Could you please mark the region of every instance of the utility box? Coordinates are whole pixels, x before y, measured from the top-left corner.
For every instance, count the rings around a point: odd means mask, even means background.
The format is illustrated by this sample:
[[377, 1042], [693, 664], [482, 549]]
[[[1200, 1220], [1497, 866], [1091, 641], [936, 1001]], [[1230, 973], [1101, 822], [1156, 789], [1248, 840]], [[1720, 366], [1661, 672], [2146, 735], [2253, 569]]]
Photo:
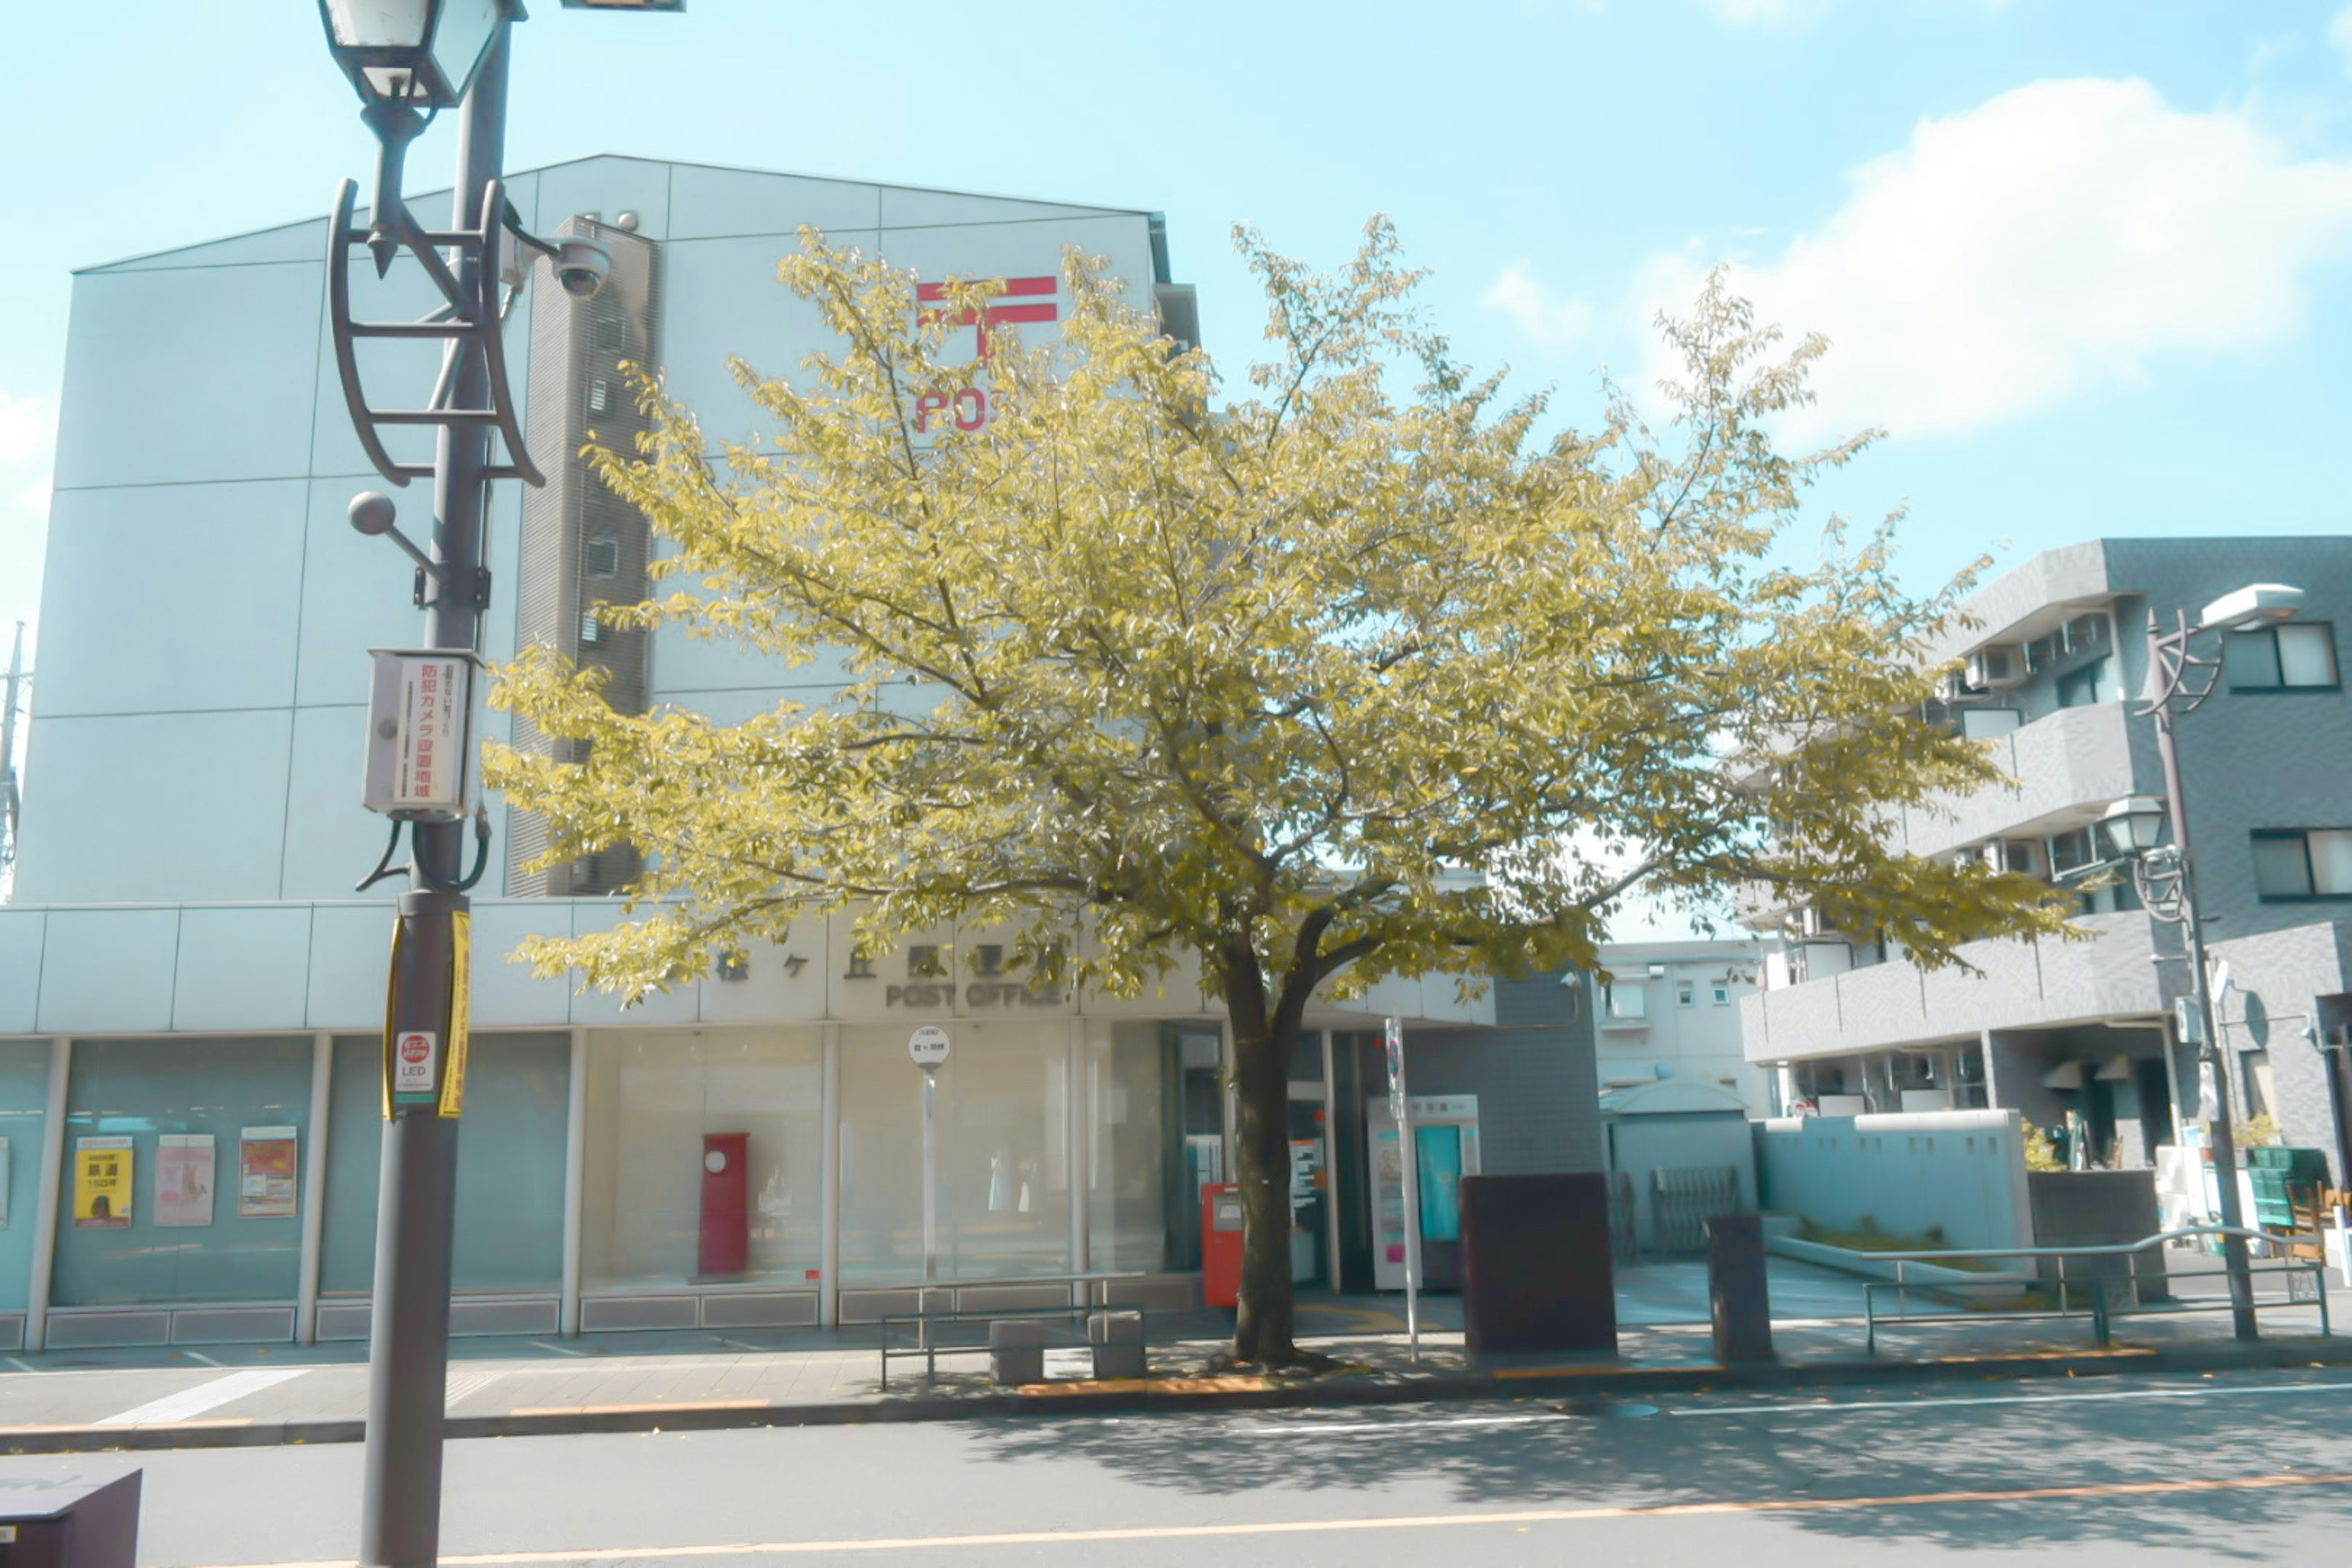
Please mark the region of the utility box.
[[1205, 1306], [1237, 1307], [1244, 1254], [1244, 1227], [1239, 1186], [1232, 1184], [1203, 1185], [1202, 1227], [1202, 1297]]
[[0, 1563], [10, 1568], [134, 1568], [142, 1472], [135, 1469], [89, 1474], [0, 1476]]
[[473, 812], [477, 768], [471, 728], [478, 657], [468, 649], [375, 649], [370, 650], [373, 661], [362, 803], [366, 809], [399, 821], [457, 822]]

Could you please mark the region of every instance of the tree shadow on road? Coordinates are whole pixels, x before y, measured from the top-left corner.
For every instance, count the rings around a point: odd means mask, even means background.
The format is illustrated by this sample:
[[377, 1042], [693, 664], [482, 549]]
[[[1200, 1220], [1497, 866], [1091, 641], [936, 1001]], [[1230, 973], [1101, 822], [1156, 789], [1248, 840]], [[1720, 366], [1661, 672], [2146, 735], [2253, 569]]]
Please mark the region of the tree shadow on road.
[[[1781, 1515], [1801, 1529], [1835, 1538], [1990, 1549], [2068, 1545], [2193, 1546], [2208, 1555], [2252, 1561], [2267, 1556], [2264, 1528], [2282, 1518], [2352, 1520], [2352, 1484], [2006, 1499], [1999, 1494], [2076, 1486], [2098, 1489], [2294, 1474], [2352, 1474], [2352, 1393], [2247, 1398], [2074, 1401], [1935, 1408], [1931, 1402], [1975, 1394], [2023, 1396], [2084, 1390], [1985, 1381], [1922, 1392], [1923, 1408], [1808, 1414], [1829, 1399], [1789, 1399], [1769, 1414], [1709, 1414], [1765, 1402], [1753, 1394], [1661, 1399], [1654, 1405], [1602, 1401], [1525, 1401], [1433, 1410], [1423, 1406], [1012, 1421], [984, 1431], [980, 1451], [994, 1459], [1094, 1463], [1132, 1482], [1213, 1498], [1261, 1489], [1360, 1494], [1433, 1479], [1464, 1509], [1645, 1507], [1700, 1503], [1837, 1503]], [[1514, 1425], [1444, 1426], [1464, 1416], [1545, 1418]]]

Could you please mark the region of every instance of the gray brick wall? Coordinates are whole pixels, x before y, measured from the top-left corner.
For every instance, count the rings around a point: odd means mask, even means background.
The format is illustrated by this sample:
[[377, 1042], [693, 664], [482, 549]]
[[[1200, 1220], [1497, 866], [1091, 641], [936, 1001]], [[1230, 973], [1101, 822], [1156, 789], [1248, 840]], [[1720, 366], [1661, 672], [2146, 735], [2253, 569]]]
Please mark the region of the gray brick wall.
[[1412, 1089], [1415, 1095], [1477, 1095], [1484, 1170], [1503, 1174], [1589, 1172], [1603, 1169], [1591, 1019], [1580, 1003], [1583, 986], [1560, 984], [1558, 973], [1526, 981], [1497, 981], [1496, 1030], [1408, 1030]]

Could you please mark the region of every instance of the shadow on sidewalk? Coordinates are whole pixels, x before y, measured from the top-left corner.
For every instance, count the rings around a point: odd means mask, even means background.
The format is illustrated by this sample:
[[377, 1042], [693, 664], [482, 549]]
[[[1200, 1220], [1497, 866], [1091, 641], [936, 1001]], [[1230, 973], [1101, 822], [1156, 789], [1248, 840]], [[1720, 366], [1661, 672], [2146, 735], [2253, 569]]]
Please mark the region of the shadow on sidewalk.
[[[982, 1451], [999, 1461], [1090, 1462], [1133, 1482], [1212, 1498], [1272, 1486], [1305, 1491], [1370, 1492], [1412, 1476], [1441, 1479], [1456, 1503], [1500, 1510], [1895, 1499], [1875, 1506], [1787, 1511], [1792, 1525], [1835, 1539], [2000, 1550], [2042, 1546], [2190, 1547], [2206, 1555], [2251, 1561], [2269, 1556], [2263, 1528], [2283, 1517], [2352, 1521], [2352, 1485], [2303, 1485], [2245, 1490], [2163, 1490], [2184, 1480], [2352, 1471], [2352, 1388], [2341, 1394], [2263, 1399], [2074, 1401], [1818, 1414], [1823, 1400], [1735, 1416], [1705, 1401], [1672, 1401], [1670, 1410], [1610, 1401], [1526, 1402], [1482, 1408], [1493, 1417], [1534, 1416], [1522, 1424], [1454, 1425], [1426, 1409], [1022, 1420], [985, 1430]], [[1941, 1398], [2009, 1394], [2018, 1384], [1977, 1381], [1939, 1385]], [[1980, 1494], [2074, 1487], [2105, 1489], [2103, 1495], [2007, 1500]], [[2146, 1493], [2116, 1495], [2124, 1485], [2149, 1485]]]

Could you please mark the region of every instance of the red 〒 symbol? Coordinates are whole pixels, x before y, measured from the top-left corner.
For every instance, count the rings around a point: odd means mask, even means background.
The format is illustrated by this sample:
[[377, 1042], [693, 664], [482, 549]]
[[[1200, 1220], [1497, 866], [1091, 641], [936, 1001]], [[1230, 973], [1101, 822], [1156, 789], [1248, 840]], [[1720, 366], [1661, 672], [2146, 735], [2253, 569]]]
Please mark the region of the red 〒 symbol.
[[[976, 326], [978, 357], [989, 358], [992, 351], [989, 329], [996, 324], [1057, 321], [1058, 307], [1050, 297], [1057, 294], [1058, 279], [1054, 276], [1004, 279], [1003, 295], [988, 303], [982, 312], [967, 309], [950, 318], [945, 310], [924, 311], [919, 319], [924, 326], [944, 319], [955, 326]], [[922, 283], [918, 286], [918, 300], [928, 303], [946, 300], [947, 286], [942, 283]], [[1009, 303], [1005, 300], [1043, 299], [1043, 302]]]

